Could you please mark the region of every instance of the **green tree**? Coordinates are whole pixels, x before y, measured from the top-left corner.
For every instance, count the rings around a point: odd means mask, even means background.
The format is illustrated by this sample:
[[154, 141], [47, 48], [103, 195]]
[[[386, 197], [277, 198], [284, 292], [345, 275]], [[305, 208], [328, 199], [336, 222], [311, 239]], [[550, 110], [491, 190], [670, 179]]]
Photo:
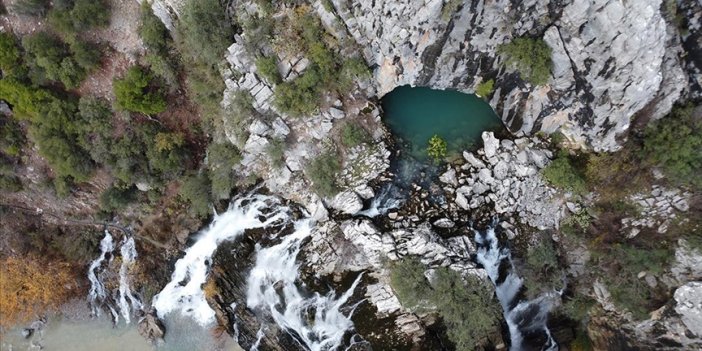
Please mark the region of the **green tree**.
[[127, 72], [123, 78], [114, 80], [113, 86], [118, 105], [125, 110], [147, 114], [156, 114], [162, 112], [166, 109], [166, 101], [164, 96], [159, 87], [155, 86], [153, 74], [138, 66], [132, 66]]
[[416, 312], [423, 312], [432, 307], [430, 300], [432, 293], [432, 289], [424, 273], [428, 268], [416, 258], [412, 257], [403, 259], [393, 263], [391, 267], [391, 285], [399, 300], [404, 307]]
[[177, 28], [183, 48], [183, 54], [187, 56], [189, 60], [202, 63], [215, 68], [222, 59], [227, 48], [233, 41], [234, 31], [226, 15], [227, 12], [219, 0], [187, 0], [183, 7]]
[[339, 187], [336, 181], [336, 174], [340, 171], [341, 166], [338, 155], [331, 151], [326, 151], [310, 162], [305, 171], [312, 182], [313, 189], [321, 196], [330, 197], [335, 195], [339, 191]]
[[492, 94], [494, 87], [494, 81], [495, 80], [491, 79], [490, 80], [484, 81], [479, 84], [476, 88], [476, 95], [477, 95], [483, 98], [487, 98]]
[[286, 145], [285, 139], [280, 138], [278, 139], [273, 139], [270, 141], [266, 151], [268, 156], [270, 159], [273, 166], [278, 168], [283, 166], [284, 162], [284, 153]]
[[180, 195], [182, 198], [190, 203], [190, 209], [196, 216], [203, 217], [211, 213], [211, 206], [212, 200], [210, 194], [211, 184], [205, 173], [190, 173], [183, 178], [180, 190]]
[[229, 143], [209, 143], [207, 150], [207, 164], [209, 171], [209, 176], [211, 180], [211, 190], [212, 194], [215, 199], [225, 199], [230, 197], [231, 192], [235, 185], [233, 168], [241, 162], [241, 156], [239, 150], [233, 145]]
[[62, 82], [67, 88], [73, 88], [77, 87], [87, 74], [85, 69], [79, 65], [72, 56], [68, 46], [62, 41], [59, 38], [45, 32], [38, 32], [23, 38], [22, 44], [27, 54], [30, 68], [33, 72], [33, 75], [37, 80], [46, 79]]
[[702, 169], [702, 119], [693, 117], [694, 106], [690, 105], [674, 109], [670, 116], [651, 125], [645, 130], [644, 151], [647, 162], [660, 167], [670, 179], [680, 184], [691, 185], [702, 189], [702, 177], [699, 176]]
[[542, 38], [537, 39], [523, 37], [519, 38], [514, 38], [511, 42], [500, 45], [497, 52], [504, 56], [506, 64], [515, 68], [521, 75], [523, 79], [535, 85], [543, 85], [547, 83], [550, 76], [550, 72], [552, 64], [551, 57], [551, 49]]
[[439, 162], [444, 159], [447, 155], [447, 143], [444, 139], [437, 135], [433, 135], [428, 142], [427, 154], [431, 158], [436, 162]]

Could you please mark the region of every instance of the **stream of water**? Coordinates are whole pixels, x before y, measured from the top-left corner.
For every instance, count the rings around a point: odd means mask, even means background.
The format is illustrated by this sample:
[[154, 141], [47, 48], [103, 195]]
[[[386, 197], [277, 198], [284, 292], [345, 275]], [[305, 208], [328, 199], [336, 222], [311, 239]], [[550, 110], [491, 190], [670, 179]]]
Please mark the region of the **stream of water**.
[[[546, 324], [548, 315], [560, 297], [560, 292], [545, 293], [533, 300], [525, 301], [520, 301], [518, 295], [522, 287], [523, 281], [516, 273], [512, 264], [510, 251], [505, 247], [501, 247], [495, 233], [495, 228], [492, 226], [483, 232], [475, 231], [475, 240], [478, 245], [477, 260], [483, 266], [492, 282], [495, 284], [497, 297], [502, 307], [505, 320], [508, 326], [510, 337], [511, 351], [518, 351], [528, 349], [525, 344], [525, 334], [537, 333], [541, 332], [545, 334], [546, 340], [545, 345], [539, 345], [541, 350], [558, 351], [558, 345], [552, 337]], [[500, 266], [507, 268], [501, 272]]]

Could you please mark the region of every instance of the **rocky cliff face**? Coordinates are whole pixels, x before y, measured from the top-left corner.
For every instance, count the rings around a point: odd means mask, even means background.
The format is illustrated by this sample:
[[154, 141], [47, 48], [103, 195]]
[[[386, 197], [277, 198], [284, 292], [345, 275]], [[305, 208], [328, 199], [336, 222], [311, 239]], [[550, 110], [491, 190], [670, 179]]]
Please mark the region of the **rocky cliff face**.
[[[496, 89], [491, 103], [510, 130], [518, 135], [528, 135], [541, 130], [549, 133], [559, 129], [576, 143], [599, 150], [616, 150], [636, 113], [645, 112], [648, 118], [661, 118], [685, 90], [688, 78], [683, 71], [682, 52], [678, 29], [665, 22], [661, 1], [625, 2], [610, 0], [560, 1], [470, 1], [460, 2], [439, 0], [403, 3], [391, 1], [355, 2], [333, 0], [334, 7], [349, 34], [364, 48], [364, 54], [368, 62], [375, 65], [375, 88], [379, 97], [397, 87], [404, 84], [457, 89], [471, 93], [482, 80], [495, 79]], [[520, 36], [543, 37], [553, 51], [552, 77], [545, 86], [532, 86], [504, 67], [497, 52], [498, 46]], [[451, 4], [459, 4], [452, 12]]]

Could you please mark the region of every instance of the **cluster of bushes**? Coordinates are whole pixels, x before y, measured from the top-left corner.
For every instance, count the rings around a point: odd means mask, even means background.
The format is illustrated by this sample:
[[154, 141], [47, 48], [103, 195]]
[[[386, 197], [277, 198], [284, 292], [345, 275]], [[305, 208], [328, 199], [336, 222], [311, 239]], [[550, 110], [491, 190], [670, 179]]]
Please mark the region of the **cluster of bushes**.
[[53, 7], [48, 13], [47, 18], [52, 27], [63, 33], [71, 35], [95, 28], [105, 27], [109, 24], [111, 13], [108, 0], [60, 0], [58, 1], [53, 1]]
[[542, 38], [537, 39], [525, 37], [514, 38], [511, 42], [502, 45], [498, 48], [498, 52], [504, 56], [506, 64], [516, 69], [521, 75], [523, 79], [535, 85], [543, 85], [547, 83], [550, 76], [550, 72], [552, 64], [551, 57], [551, 49]]
[[331, 40], [325, 31], [316, 15], [305, 6], [299, 6], [286, 21], [281, 22], [281, 27], [276, 30], [280, 37], [278, 43], [279, 50], [293, 52], [303, 52], [312, 64], [298, 77], [291, 81], [284, 82], [276, 86], [274, 93], [275, 104], [281, 111], [298, 116], [313, 113], [320, 104], [324, 93], [335, 90], [341, 91], [349, 89], [355, 78], [369, 75], [368, 67], [358, 58], [343, 60], [330, 47]]
[[501, 310], [486, 282], [475, 276], [469, 275], [463, 277], [457, 272], [445, 267], [435, 269], [429, 282], [424, 273], [428, 268], [415, 258], [406, 258], [393, 264], [391, 268], [391, 285], [403, 306], [417, 312], [426, 312], [432, 310], [436, 310], [442, 318], [447, 330], [448, 337], [454, 343], [457, 350], [466, 350], [477, 349], [486, 344], [486, 339], [493, 333], [499, 333], [500, 328]]
[[561, 271], [556, 250], [551, 239], [547, 235], [542, 235], [539, 241], [535, 244], [530, 246], [528, 249], [523, 269], [520, 273], [525, 277], [524, 281], [529, 296], [534, 297], [545, 291], [557, 290], [563, 287], [563, 283], [564, 272]]
[[492, 94], [494, 87], [494, 81], [493, 79], [489, 79], [489, 80], [481, 82], [476, 88], [475, 94], [483, 98], [487, 98]]

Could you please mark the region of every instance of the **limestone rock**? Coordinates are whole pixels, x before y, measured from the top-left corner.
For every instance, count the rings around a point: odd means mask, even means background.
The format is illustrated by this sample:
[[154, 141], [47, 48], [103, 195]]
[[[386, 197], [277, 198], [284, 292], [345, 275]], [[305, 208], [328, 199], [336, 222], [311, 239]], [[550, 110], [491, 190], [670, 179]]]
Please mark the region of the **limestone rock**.
[[340, 211], [343, 213], [352, 215], [358, 212], [363, 209], [363, 203], [359, 196], [353, 191], [348, 190], [340, 193], [335, 196], [330, 203], [331, 207]]

